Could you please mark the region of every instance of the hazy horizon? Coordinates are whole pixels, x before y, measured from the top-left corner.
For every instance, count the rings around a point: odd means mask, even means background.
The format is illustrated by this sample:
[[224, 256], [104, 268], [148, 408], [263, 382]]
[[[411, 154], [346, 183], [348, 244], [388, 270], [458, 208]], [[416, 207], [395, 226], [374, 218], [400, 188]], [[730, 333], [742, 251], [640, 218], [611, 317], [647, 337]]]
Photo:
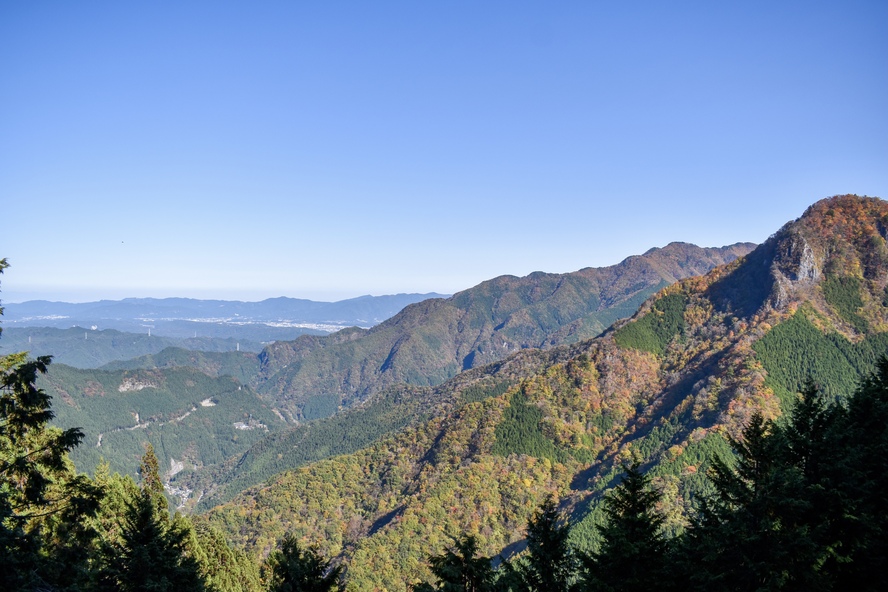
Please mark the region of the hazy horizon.
[[[28, 293], [16, 293], [18, 298], [14, 300], [5, 298], [7, 294], [3, 287], [4, 276], [0, 276], [0, 306], [36, 301], [58, 302], [75, 304], [79, 303], [98, 302], [103, 300], [112, 301], [118, 301], [128, 299], [154, 299], [183, 298], [199, 300], [208, 300], [258, 302], [281, 297], [333, 303], [365, 297], [371, 297], [392, 296], [404, 294], [419, 294], [423, 295], [434, 294], [438, 297], [448, 297], [451, 293], [427, 292], [394, 292], [388, 293], [347, 295], [341, 298], [334, 295], [325, 298], [322, 292], [318, 298], [280, 294], [263, 296], [255, 295], [251, 297], [249, 293], [244, 293], [244, 297], [238, 297], [236, 293], [230, 297], [225, 295], [219, 296], [214, 292], [208, 292], [205, 296], [198, 292], [183, 295], [166, 292], [158, 292], [154, 295], [102, 296], [97, 297], [91, 296], [92, 292], [59, 292], [53, 293], [35, 292], [33, 297]], [[112, 290], [108, 292], [114, 294]], [[44, 296], [49, 293], [49, 297]], [[123, 294], [128, 292], [119, 292]]]

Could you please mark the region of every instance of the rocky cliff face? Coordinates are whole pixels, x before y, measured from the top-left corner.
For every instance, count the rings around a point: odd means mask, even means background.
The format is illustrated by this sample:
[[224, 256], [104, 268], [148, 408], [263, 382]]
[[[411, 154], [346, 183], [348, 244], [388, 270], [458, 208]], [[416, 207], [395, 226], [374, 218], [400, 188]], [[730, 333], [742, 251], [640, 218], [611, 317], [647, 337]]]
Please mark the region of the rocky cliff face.
[[708, 295], [720, 309], [747, 317], [765, 309], [786, 310], [796, 302], [809, 296], [811, 289], [823, 279], [824, 273], [855, 276], [873, 284], [874, 289], [884, 288], [888, 252], [885, 245], [886, 229], [888, 225], [888, 203], [876, 198], [843, 195], [822, 200], [813, 205], [798, 219], [787, 224], [727, 273], [709, 289]]

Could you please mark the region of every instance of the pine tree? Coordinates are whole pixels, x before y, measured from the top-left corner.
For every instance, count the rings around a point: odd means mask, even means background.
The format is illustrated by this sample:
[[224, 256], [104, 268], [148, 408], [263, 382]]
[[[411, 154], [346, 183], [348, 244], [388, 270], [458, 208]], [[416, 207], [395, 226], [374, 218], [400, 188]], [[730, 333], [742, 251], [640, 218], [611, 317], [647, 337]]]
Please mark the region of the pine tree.
[[160, 592], [202, 591], [205, 587], [197, 561], [189, 554], [187, 525], [180, 520], [170, 520], [165, 499], [156, 486], [160, 483], [154, 451], [149, 447], [142, 459], [142, 488], [134, 498], [128, 502], [120, 528], [119, 540], [107, 542], [103, 551], [103, 564], [100, 580], [102, 589], [129, 592], [145, 591]]
[[207, 590], [213, 592], [260, 592], [266, 590], [261, 581], [259, 567], [244, 551], [230, 547], [222, 533], [205, 522], [195, 519], [196, 523], [188, 525], [189, 538], [188, 545], [190, 555], [194, 556], [200, 567], [200, 573], [206, 583]]
[[[77, 476], [66, 454], [81, 442], [83, 435], [80, 429], [59, 430], [48, 425], [53, 418], [50, 396], [36, 386], [37, 376], [46, 372], [52, 358], [43, 356], [31, 361], [23, 353], [0, 357], [0, 556], [3, 566], [0, 570], [0, 590], [26, 590], [36, 586], [55, 586], [60, 578], [65, 585], [83, 578], [87, 558], [83, 551], [92, 535], [81, 519], [95, 513], [102, 493], [85, 476]], [[0, 274], [7, 266], [6, 259], [0, 259]]]
[[160, 476], [159, 462], [153, 447], [151, 443], [145, 443], [145, 452], [141, 459], [139, 472], [141, 479], [140, 486], [143, 492], [147, 493], [155, 503], [158, 515], [164, 516], [168, 516], [169, 512], [169, 504], [165, 496], [163, 483]]
[[445, 592], [485, 592], [493, 590], [495, 574], [489, 557], [476, 557], [478, 550], [477, 540], [472, 535], [467, 535], [454, 541], [454, 546], [443, 554], [433, 557], [429, 560], [432, 573], [439, 579], [436, 586], [424, 583], [414, 587], [415, 592], [422, 592], [434, 590]]
[[838, 458], [839, 449], [832, 440], [833, 424], [842, 423], [843, 409], [837, 406], [828, 407], [817, 389], [809, 384], [784, 423], [775, 425], [756, 414], [744, 430], [742, 439], [731, 441], [736, 454], [732, 462], [717, 458], [710, 476], [716, 494], [702, 502], [698, 513], [682, 541], [681, 565], [685, 584], [701, 590], [833, 590], [833, 577], [822, 568], [843, 545], [835, 530], [847, 508], [834, 487], [831, 467]]
[[833, 543], [829, 549], [835, 553], [823, 564], [823, 570], [835, 576], [835, 590], [877, 590], [883, 588], [888, 564], [888, 359], [883, 358], [879, 363], [876, 372], [865, 380], [848, 404], [847, 411], [832, 425], [830, 443], [834, 450], [832, 467], [826, 473], [825, 482], [833, 487], [840, 501], [841, 518], [833, 521]]
[[331, 562], [322, 558], [317, 548], [313, 547], [303, 548], [294, 535], [287, 535], [281, 542], [278, 549], [270, 555], [264, 567], [269, 592], [328, 592], [339, 587], [338, 583], [342, 570], [341, 566], [331, 567]]
[[643, 592], [663, 588], [666, 581], [666, 561], [667, 543], [662, 532], [663, 518], [655, 511], [661, 493], [650, 488], [649, 478], [640, 472], [639, 465], [624, 467], [626, 475], [620, 484], [605, 496], [604, 511], [608, 522], [599, 530], [602, 541], [600, 549], [585, 560], [586, 577], [583, 589], [600, 591]]
[[700, 590], [744, 590], [779, 589], [785, 579], [785, 574], [773, 568], [783, 563], [787, 549], [783, 543], [793, 544], [777, 526], [774, 520], [781, 499], [776, 484], [776, 468], [775, 441], [771, 436], [772, 425], [756, 413], [744, 431], [742, 439], [731, 441], [737, 456], [733, 463], [722, 459], [714, 459], [710, 477], [716, 491], [714, 496], [704, 500], [684, 540], [685, 545], [683, 565], [688, 566], [687, 579]]

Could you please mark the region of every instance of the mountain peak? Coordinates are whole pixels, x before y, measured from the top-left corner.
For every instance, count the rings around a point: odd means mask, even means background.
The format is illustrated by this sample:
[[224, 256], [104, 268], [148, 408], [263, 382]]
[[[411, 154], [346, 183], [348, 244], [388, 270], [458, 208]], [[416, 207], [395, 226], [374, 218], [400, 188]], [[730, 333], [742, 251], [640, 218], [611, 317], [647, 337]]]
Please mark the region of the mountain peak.
[[783, 310], [826, 277], [852, 277], [875, 282], [884, 290], [886, 265], [888, 261], [888, 202], [872, 197], [849, 195], [840, 195], [821, 200], [810, 206], [800, 218], [787, 224], [751, 253], [737, 263], [735, 268], [715, 281], [709, 289], [709, 296], [720, 309], [742, 316], [749, 316], [764, 308]]

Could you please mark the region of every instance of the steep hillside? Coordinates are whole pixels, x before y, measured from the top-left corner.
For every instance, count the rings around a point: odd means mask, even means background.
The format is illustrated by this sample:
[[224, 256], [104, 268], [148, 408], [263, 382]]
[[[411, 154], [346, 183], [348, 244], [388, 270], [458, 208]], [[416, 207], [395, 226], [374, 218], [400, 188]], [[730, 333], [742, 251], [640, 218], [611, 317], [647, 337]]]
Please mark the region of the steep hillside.
[[228, 500], [241, 491], [286, 470], [296, 468], [311, 462], [356, 451], [404, 427], [420, 424], [431, 418], [443, 415], [455, 406], [500, 395], [524, 378], [577, 354], [573, 346], [563, 346], [547, 350], [527, 349], [500, 362], [464, 372], [437, 387], [392, 386], [373, 394], [359, 405], [332, 416], [272, 434], [255, 444], [243, 454], [218, 465], [184, 471], [175, 477], [174, 485], [193, 492], [189, 505], [196, 505], [197, 510], [205, 510]]
[[597, 335], [617, 319], [628, 316], [653, 292], [682, 278], [700, 274], [749, 252], [753, 245], [739, 244], [717, 249], [705, 249], [682, 243], [674, 243], [606, 268], [589, 268], [566, 274], [535, 273], [523, 278], [501, 276], [446, 299], [430, 299], [407, 307], [396, 316], [369, 330], [347, 329], [326, 337], [304, 336], [292, 342], [275, 343], [261, 353], [260, 391], [286, 407], [294, 417], [305, 417], [305, 407], [334, 409], [340, 404], [349, 405], [389, 385], [405, 383], [417, 386], [437, 385], [461, 371], [491, 363], [524, 348], [537, 348], [577, 342]]
[[215, 352], [194, 350], [175, 347], [169, 347], [155, 354], [151, 354], [130, 359], [111, 362], [99, 368], [106, 371], [123, 370], [152, 369], [158, 368], [162, 369], [188, 367], [198, 370], [212, 377], [229, 376], [236, 378], [241, 383], [254, 385], [259, 369], [259, 363], [257, 355], [253, 352], [235, 351]]
[[[218, 438], [225, 440], [225, 429], [212, 429], [175, 479], [181, 487], [195, 490], [189, 504], [203, 499], [203, 506], [228, 499], [231, 495], [280, 471], [336, 454], [350, 453], [395, 430], [418, 423], [434, 415], [438, 403], [446, 403], [452, 399], [452, 385], [439, 390], [423, 388], [443, 382], [463, 366], [479, 366], [531, 345], [544, 346], [574, 342], [582, 335], [598, 333], [615, 318], [628, 315], [656, 288], [749, 250], [749, 244], [709, 250], [675, 242], [607, 269], [587, 269], [571, 274], [533, 274], [527, 278], [501, 277], [447, 299], [430, 299], [407, 308], [379, 330], [347, 329], [329, 337], [311, 337], [270, 347], [261, 357], [245, 352], [201, 352], [172, 347], [131, 360], [108, 363], [92, 382], [115, 381], [122, 370], [159, 369], [170, 375], [177, 368], [192, 368], [207, 375], [191, 381], [209, 385], [212, 378], [229, 376], [259, 392], [265, 406], [274, 406], [285, 418], [302, 422], [328, 417], [358, 401], [353, 413], [318, 424], [301, 425], [263, 441], [259, 432], [233, 438], [237, 446], [220, 446]], [[130, 471], [145, 439], [116, 420], [109, 422], [100, 404], [93, 403], [85, 414], [62, 413], [58, 421], [85, 426], [92, 435], [114, 433], [113, 439], [129, 438], [114, 455], [114, 468]], [[217, 302], [173, 300], [103, 303], [102, 315], [120, 314], [140, 305], [151, 305], [169, 315], [181, 314], [198, 305], [215, 310]], [[84, 344], [91, 344], [90, 356], [130, 350], [130, 334], [108, 331], [88, 331], [84, 340], [76, 333], [76, 353]], [[69, 403], [88, 392], [86, 374], [60, 369], [54, 372], [51, 393], [67, 393]], [[170, 442], [194, 439], [194, 425], [168, 422], [163, 424], [163, 437]], [[104, 451], [79, 452], [75, 459], [82, 470], [92, 470], [101, 455], [110, 455], [108, 446]], [[273, 374], [271, 358], [292, 355], [297, 350], [304, 359]], [[138, 336], [132, 343], [153, 352], [165, 338]], [[345, 397], [328, 385], [355, 383], [362, 390]], [[274, 301], [260, 303], [267, 314], [281, 313]], [[23, 331], [71, 334], [77, 330], [17, 329]], [[376, 305], [378, 299], [348, 301], [353, 312], [359, 304]], [[183, 449], [171, 449], [162, 460], [180, 459]], [[281, 383], [293, 369], [298, 371], [281, 394]], [[187, 412], [189, 404], [169, 410], [178, 416]], [[520, 359], [539, 361], [539, 356], [530, 353]], [[495, 368], [482, 371], [480, 377], [502, 370]], [[460, 364], [444, 359], [462, 357]], [[509, 347], [494, 347], [498, 340]], [[444, 327], [441, 319], [453, 321]]]
[[81, 427], [85, 442], [69, 455], [79, 470], [92, 472], [101, 459], [107, 460], [112, 470], [127, 474], [135, 474], [146, 442], [152, 443], [165, 471], [172, 474], [187, 468], [220, 462], [233, 455], [238, 455], [269, 433], [282, 428], [285, 422], [250, 389], [229, 376], [212, 377], [190, 368], [119, 371], [82, 370], [55, 363], [39, 383], [53, 398], [54, 425], [64, 428]]
[[836, 398], [851, 395], [856, 381], [888, 352], [888, 243], [888, 204], [877, 199], [842, 196], [819, 202], [744, 259], [664, 289], [646, 303], [636, 315], [599, 338], [573, 345], [568, 357], [529, 375], [507, 390], [479, 401], [461, 401], [423, 424], [402, 431], [355, 453], [317, 462], [279, 475], [263, 486], [252, 488], [209, 513], [209, 518], [254, 553], [262, 556], [284, 532], [291, 532], [346, 560], [348, 590], [405, 590], [410, 582], [431, 576], [423, 558], [440, 551], [461, 533], [476, 534], [483, 554], [508, 553], [521, 538], [524, 524], [534, 509], [550, 492], [560, 496], [562, 507], [572, 510], [575, 540], [584, 547], [593, 544], [591, 526], [598, 518], [598, 501], [612, 481], [620, 462], [639, 458], [664, 493], [663, 509], [670, 529], [680, 531], [693, 500], [707, 489], [704, 474], [713, 455], [730, 453], [725, 434], [737, 435], [755, 411], [774, 418], [794, 402], [794, 394], [809, 375]]

